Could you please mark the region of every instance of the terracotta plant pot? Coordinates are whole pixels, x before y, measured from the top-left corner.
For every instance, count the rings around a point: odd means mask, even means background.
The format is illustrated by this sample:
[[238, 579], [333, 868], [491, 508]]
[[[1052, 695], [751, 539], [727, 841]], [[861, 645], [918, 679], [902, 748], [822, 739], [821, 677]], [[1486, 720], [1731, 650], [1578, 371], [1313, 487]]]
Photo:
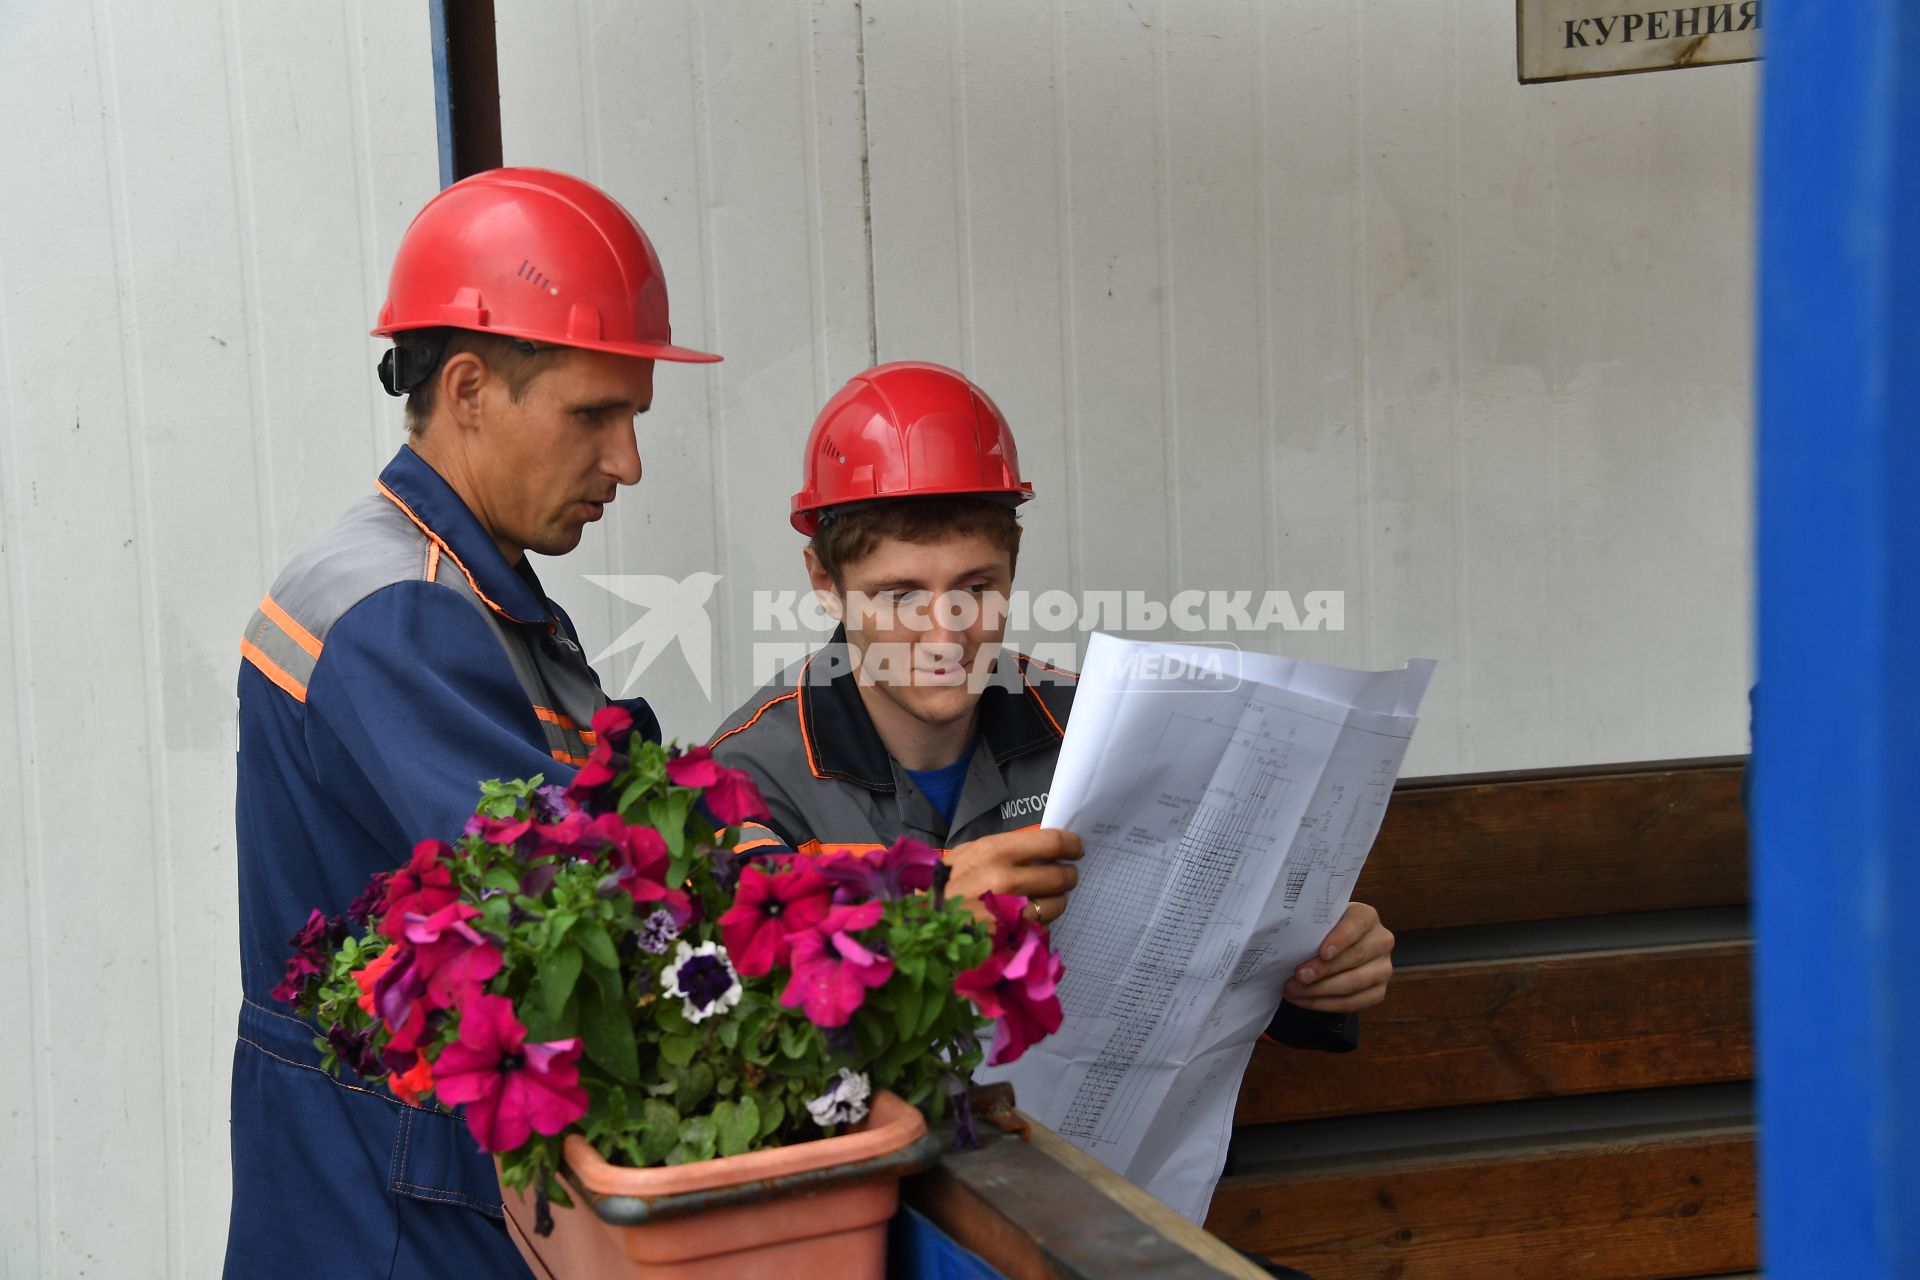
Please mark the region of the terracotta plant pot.
[[534, 1197], [502, 1188], [510, 1232], [535, 1275], [543, 1280], [883, 1280], [887, 1223], [898, 1205], [898, 1179], [934, 1161], [940, 1146], [917, 1109], [885, 1090], [876, 1093], [868, 1119], [846, 1135], [674, 1167], [636, 1169], [610, 1165], [577, 1134], [566, 1139], [564, 1177], [577, 1205], [553, 1210], [554, 1230], [546, 1238], [534, 1234]]

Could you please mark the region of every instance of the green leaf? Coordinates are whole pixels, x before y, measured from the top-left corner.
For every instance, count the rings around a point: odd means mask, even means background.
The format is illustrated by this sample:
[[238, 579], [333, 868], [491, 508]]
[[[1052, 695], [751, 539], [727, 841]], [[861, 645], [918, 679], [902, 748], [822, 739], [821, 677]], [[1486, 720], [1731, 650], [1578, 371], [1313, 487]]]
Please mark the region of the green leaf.
[[618, 973], [619, 959], [614, 943], [603, 927], [591, 922], [582, 922], [571, 929], [568, 935], [569, 939], [580, 947], [589, 959], [601, 968]]
[[508, 923], [512, 910], [512, 899], [506, 895], [497, 895], [484, 901], [480, 904], [482, 920], [486, 927], [486, 931], [495, 934], [504, 934], [509, 932]]
[[648, 825], [654, 826], [665, 840], [670, 856], [667, 885], [677, 887], [684, 884], [691, 861], [692, 851], [686, 839], [687, 818], [697, 794], [693, 791], [675, 787], [664, 795], [651, 798], [646, 805]]
[[714, 1086], [714, 1073], [704, 1062], [696, 1061], [675, 1071], [675, 1096], [677, 1105], [683, 1114], [698, 1107], [712, 1093]]
[[907, 1033], [910, 1038], [924, 1042], [928, 1033], [948, 1009], [950, 998], [956, 1000], [961, 997], [950, 996], [950, 989], [945, 995], [937, 989], [928, 993], [918, 1022], [911, 1033]]
[[572, 945], [562, 945], [559, 949], [551, 953], [538, 970], [538, 982], [542, 1004], [549, 1017], [557, 1018], [565, 1007], [575, 988], [582, 967], [582, 952]]
[[620, 1001], [596, 986], [581, 986], [576, 989], [579, 1000], [579, 1027], [587, 1057], [622, 1082], [638, 1081], [639, 1067], [635, 1035]]
[[546, 918], [549, 939], [555, 940], [564, 938], [577, 919], [577, 914], [570, 911], [556, 911]]
[[681, 1118], [678, 1111], [670, 1104], [661, 1099], [649, 1098], [643, 1106], [639, 1139], [639, 1147], [642, 1165], [655, 1165], [663, 1162], [678, 1143]]
[[494, 889], [510, 894], [518, 892], [520, 882], [518, 874], [511, 867], [495, 866], [485, 871], [481, 878], [482, 889]]
[[666, 1158], [667, 1165], [675, 1165], [712, 1159], [716, 1151], [718, 1136], [713, 1118], [708, 1116], [698, 1116], [691, 1119], [683, 1120], [679, 1127], [679, 1141]]
[[683, 999], [671, 997], [663, 997], [654, 1004], [656, 1022], [667, 1034], [683, 1034], [691, 1031], [694, 1025], [685, 1016]]
[[684, 1067], [691, 1063], [700, 1045], [698, 1038], [690, 1036], [671, 1035], [663, 1036], [659, 1043], [660, 1056], [672, 1065], [678, 1067]]
[[723, 1047], [731, 1052], [737, 1048], [742, 1028], [742, 1019], [737, 1017], [724, 1017], [719, 1020], [717, 1029], [719, 1038]]
[[758, 1138], [763, 1139], [770, 1136], [779, 1129], [785, 1118], [785, 1105], [779, 1097], [775, 1096], [767, 1099], [759, 1105], [759, 1127]]
[[897, 1000], [894, 1010], [896, 1027], [901, 1038], [909, 1038], [914, 1035], [925, 1005], [932, 1003], [937, 1014], [938, 1000], [926, 1001], [922, 989], [917, 983], [910, 982], [899, 985]]
[[798, 1058], [806, 1054], [809, 1048], [809, 1026], [791, 1021], [781, 1022], [779, 1034], [781, 1051], [784, 1056], [790, 1058]]
[[570, 997], [558, 1014], [549, 1015], [538, 1001], [522, 1001], [518, 1010], [527, 1029], [527, 1038], [536, 1043], [552, 1040], [571, 1038], [578, 1033], [578, 1001]]
[[723, 1102], [714, 1107], [713, 1118], [717, 1133], [717, 1146], [720, 1155], [737, 1155], [749, 1150], [758, 1136], [760, 1118], [755, 1100], [749, 1096], [737, 1102]]

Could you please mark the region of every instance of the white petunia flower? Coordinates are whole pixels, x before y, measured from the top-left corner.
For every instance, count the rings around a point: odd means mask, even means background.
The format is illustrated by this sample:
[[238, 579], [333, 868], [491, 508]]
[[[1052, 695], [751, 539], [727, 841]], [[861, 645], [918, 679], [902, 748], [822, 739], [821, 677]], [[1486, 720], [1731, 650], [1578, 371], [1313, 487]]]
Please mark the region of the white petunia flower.
[[871, 1086], [866, 1075], [842, 1067], [825, 1093], [806, 1103], [807, 1109], [818, 1126], [824, 1127], [857, 1123], [868, 1115]]

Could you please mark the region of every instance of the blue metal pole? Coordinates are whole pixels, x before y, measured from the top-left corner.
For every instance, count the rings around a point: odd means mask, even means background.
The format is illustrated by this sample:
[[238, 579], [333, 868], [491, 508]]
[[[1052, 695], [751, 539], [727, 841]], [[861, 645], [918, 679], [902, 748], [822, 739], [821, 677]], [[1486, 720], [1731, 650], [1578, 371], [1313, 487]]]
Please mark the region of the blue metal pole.
[[455, 160], [453, 102], [446, 13], [447, 0], [430, 0], [429, 8], [440, 183], [443, 189], [455, 181]]
[[1760, 214], [1758, 692], [1756, 702], [1755, 877], [1764, 1269], [1770, 1278], [1920, 1276], [1920, 406], [1920, 0], [1768, 0], [1762, 136]]

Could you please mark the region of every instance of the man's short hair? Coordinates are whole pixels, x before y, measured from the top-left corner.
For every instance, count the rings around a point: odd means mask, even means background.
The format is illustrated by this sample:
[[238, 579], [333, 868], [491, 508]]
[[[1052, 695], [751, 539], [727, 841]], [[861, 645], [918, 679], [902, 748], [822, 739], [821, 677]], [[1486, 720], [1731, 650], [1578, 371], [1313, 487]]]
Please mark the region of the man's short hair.
[[820, 565], [838, 587], [846, 567], [866, 557], [885, 539], [897, 539], [916, 544], [931, 544], [967, 534], [982, 534], [1008, 554], [1010, 570], [1016, 565], [1022, 530], [1012, 506], [989, 496], [966, 494], [887, 499], [832, 508], [824, 513], [810, 544]]
[[425, 429], [435, 408], [438, 377], [447, 360], [465, 351], [478, 355], [491, 371], [505, 379], [512, 401], [519, 403], [534, 378], [562, 358], [570, 348], [555, 346], [536, 346], [521, 339], [472, 330], [447, 328], [395, 334], [395, 345], [407, 349], [425, 341], [440, 346], [440, 352], [427, 377], [408, 392], [403, 410], [409, 435], [419, 436]]

